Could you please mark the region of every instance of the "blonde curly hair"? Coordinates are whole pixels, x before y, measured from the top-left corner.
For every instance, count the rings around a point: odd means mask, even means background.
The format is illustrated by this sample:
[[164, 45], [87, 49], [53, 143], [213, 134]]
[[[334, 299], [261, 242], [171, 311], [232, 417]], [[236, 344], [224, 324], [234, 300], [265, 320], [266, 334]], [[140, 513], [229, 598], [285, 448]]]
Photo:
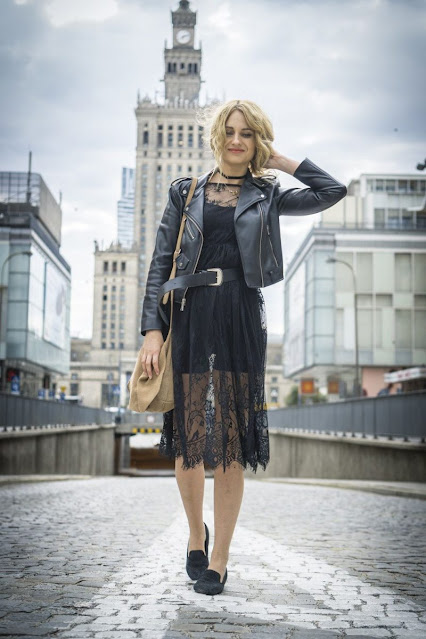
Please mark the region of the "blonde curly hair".
[[225, 124], [230, 114], [237, 109], [242, 113], [248, 125], [254, 132], [256, 151], [248, 166], [253, 176], [276, 179], [275, 173], [271, 173], [263, 167], [272, 154], [272, 143], [274, 139], [273, 127], [271, 121], [264, 111], [254, 101], [233, 99], [223, 103], [214, 103], [199, 109], [196, 113], [196, 120], [203, 128], [203, 144], [212, 151], [216, 162], [219, 167], [222, 163], [224, 149], [227, 141]]

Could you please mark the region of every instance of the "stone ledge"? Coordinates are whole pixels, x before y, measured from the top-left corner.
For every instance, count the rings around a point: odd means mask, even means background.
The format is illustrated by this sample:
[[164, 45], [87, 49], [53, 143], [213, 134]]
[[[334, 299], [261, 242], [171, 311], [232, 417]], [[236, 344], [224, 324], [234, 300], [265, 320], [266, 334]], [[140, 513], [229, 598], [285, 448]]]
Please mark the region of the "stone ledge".
[[304, 478], [296, 478], [290, 477], [282, 478], [278, 477], [276, 478], [256, 478], [261, 481], [276, 483], [298, 484], [340, 488], [345, 489], [371, 492], [386, 495], [416, 498], [426, 500], [426, 483], [414, 482], [394, 482], [361, 480], [346, 480], [326, 479]]
[[269, 435], [277, 435], [296, 438], [307, 439], [356, 445], [375, 447], [380, 447], [407, 450], [416, 450], [426, 452], [426, 443], [407, 441], [409, 442], [390, 440], [383, 438], [378, 438], [374, 439], [372, 436], [364, 438], [360, 436], [353, 437], [350, 435], [342, 436], [323, 433], [315, 433], [299, 431], [286, 431], [274, 428], [269, 428]]
[[116, 424], [88, 424], [86, 425], [66, 425], [49, 428], [44, 427], [42, 428], [34, 428], [23, 430], [18, 430], [4, 431], [0, 432], [0, 439], [7, 439], [39, 436], [57, 434], [72, 433], [91, 430], [112, 429], [116, 428]]

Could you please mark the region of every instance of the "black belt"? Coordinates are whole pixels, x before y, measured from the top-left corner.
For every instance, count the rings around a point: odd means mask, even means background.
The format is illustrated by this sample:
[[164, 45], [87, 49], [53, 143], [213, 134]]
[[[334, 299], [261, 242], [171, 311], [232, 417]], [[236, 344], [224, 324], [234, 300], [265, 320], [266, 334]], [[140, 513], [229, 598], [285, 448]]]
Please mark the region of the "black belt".
[[203, 270], [191, 274], [178, 276], [168, 280], [159, 288], [157, 295], [157, 303], [160, 313], [167, 325], [169, 321], [161, 307], [160, 301], [166, 292], [176, 289], [205, 285], [208, 286], [219, 286], [224, 282], [243, 277], [243, 272], [241, 268], [228, 268], [224, 269], [218, 268], [212, 268]]

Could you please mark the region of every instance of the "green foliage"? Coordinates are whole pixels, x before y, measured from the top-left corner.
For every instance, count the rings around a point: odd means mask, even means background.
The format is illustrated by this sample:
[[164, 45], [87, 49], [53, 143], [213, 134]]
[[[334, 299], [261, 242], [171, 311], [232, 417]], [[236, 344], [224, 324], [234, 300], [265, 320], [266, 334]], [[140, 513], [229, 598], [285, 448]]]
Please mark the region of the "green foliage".
[[[327, 396], [322, 394], [318, 390], [314, 395], [310, 396], [302, 396], [300, 401], [301, 405], [306, 405], [310, 404], [323, 403], [327, 402]], [[291, 390], [285, 399], [286, 406], [296, 406], [299, 404], [298, 397], [298, 386], [293, 386]]]

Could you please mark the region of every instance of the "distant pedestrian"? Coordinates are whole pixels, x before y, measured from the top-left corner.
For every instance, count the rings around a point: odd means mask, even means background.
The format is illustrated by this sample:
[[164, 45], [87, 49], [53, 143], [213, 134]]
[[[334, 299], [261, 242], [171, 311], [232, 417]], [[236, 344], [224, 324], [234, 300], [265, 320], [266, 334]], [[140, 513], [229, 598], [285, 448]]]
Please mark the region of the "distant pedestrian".
[[[203, 110], [206, 139], [215, 159], [215, 166], [199, 177], [189, 208], [177, 264], [176, 276], [193, 276], [175, 290], [172, 329], [172, 354], [174, 378], [174, 408], [165, 414], [159, 451], [175, 460], [176, 478], [188, 520], [190, 533], [186, 556], [186, 569], [198, 593], [220, 594], [226, 581], [229, 550], [242, 501], [244, 486], [244, 469], [249, 465], [255, 473], [259, 464], [265, 470], [269, 460], [269, 433], [264, 389], [267, 331], [264, 299], [260, 289], [283, 280], [283, 259], [280, 236], [280, 215], [312, 215], [333, 206], [346, 195], [346, 187], [307, 158], [300, 162], [290, 159], [272, 147], [274, 136], [270, 119], [258, 105], [248, 100], [232, 100]], [[141, 355], [142, 366], [149, 376], [158, 372], [158, 358], [164, 339], [165, 324], [157, 306], [157, 294], [161, 285], [169, 279], [182, 214], [192, 181], [190, 176], [177, 179], [170, 185], [168, 202], [159, 226], [146, 284], [140, 331], [145, 337]], [[215, 539], [210, 561], [208, 557], [209, 531], [203, 520], [204, 462], [214, 469], [214, 511]], [[309, 188], [282, 188], [275, 175], [265, 169], [276, 169], [294, 176]]]

